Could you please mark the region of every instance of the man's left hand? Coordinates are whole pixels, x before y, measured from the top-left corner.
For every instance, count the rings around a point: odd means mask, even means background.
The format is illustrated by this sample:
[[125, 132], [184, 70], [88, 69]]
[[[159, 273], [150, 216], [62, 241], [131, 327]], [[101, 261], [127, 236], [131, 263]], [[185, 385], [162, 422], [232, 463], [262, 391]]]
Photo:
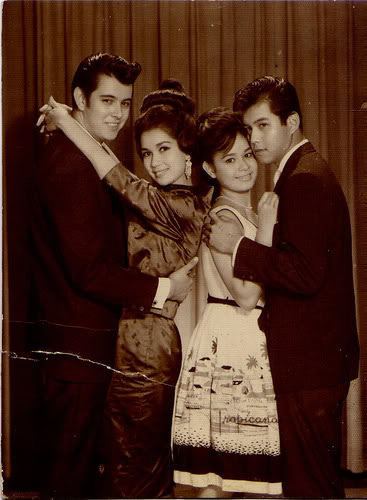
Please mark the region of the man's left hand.
[[232, 254], [236, 245], [240, 238], [244, 236], [243, 230], [240, 230], [237, 222], [223, 215], [220, 217], [216, 214], [212, 213], [210, 216], [210, 222], [208, 221], [204, 224], [203, 231], [203, 240], [207, 245], [224, 254]]

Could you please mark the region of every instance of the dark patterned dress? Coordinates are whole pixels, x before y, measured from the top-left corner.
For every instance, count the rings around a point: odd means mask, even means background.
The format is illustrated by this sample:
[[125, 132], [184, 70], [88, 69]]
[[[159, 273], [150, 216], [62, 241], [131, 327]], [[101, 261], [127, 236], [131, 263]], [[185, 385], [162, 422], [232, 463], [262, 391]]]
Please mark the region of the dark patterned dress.
[[[181, 345], [179, 333], [173, 320], [179, 304], [167, 300], [164, 309], [145, 314], [137, 310], [125, 310], [120, 321], [116, 351], [116, 363], [108, 394], [101, 437], [101, 453], [100, 478], [98, 492], [102, 497], [137, 498], [158, 498], [172, 495], [173, 479], [171, 448], [171, 428], [175, 389], [181, 365]], [[128, 239], [129, 263], [130, 267], [154, 276], [166, 276], [181, 267], [197, 254], [200, 243], [203, 220], [210, 207], [211, 191], [202, 196], [197, 188], [178, 185], [161, 188], [135, 176], [119, 164], [105, 178], [133, 208], [136, 216], [129, 222]]]

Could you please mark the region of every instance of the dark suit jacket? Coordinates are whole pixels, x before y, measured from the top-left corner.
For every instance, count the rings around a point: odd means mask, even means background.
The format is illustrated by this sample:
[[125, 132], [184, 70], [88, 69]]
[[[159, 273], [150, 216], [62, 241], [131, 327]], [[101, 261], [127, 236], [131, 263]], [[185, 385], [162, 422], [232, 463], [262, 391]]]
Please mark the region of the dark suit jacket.
[[276, 392], [329, 386], [357, 378], [359, 350], [356, 326], [352, 266], [350, 221], [347, 204], [340, 186], [331, 170], [309, 142], [291, 154], [274, 190], [279, 196], [279, 211], [273, 247], [269, 248], [245, 238], [241, 242], [236, 255], [234, 273], [239, 278], [263, 283], [266, 293], [266, 305], [259, 322], [261, 328], [266, 333], [269, 357]]
[[[116, 329], [122, 305], [136, 307], [143, 312], [150, 309], [157, 287], [157, 278], [124, 268], [126, 243], [122, 222], [121, 205], [114, 202], [112, 192], [98, 177], [87, 158], [62, 133], [56, 133], [45, 147], [35, 177], [32, 220], [34, 279], [38, 306], [39, 348], [53, 352], [72, 353], [99, 363], [113, 364]], [[87, 379], [100, 376], [91, 363], [75, 362], [75, 358], [60, 356], [52, 363], [59, 376], [72, 379]]]

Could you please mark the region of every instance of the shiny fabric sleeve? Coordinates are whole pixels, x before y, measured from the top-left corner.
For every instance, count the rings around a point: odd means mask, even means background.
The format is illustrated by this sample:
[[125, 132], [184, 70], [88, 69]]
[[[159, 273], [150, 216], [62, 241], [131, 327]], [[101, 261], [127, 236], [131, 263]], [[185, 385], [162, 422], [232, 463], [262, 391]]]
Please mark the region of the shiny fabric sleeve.
[[190, 226], [195, 216], [195, 207], [193, 201], [193, 197], [187, 195], [188, 190], [184, 189], [180, 195], [180, 192], [161, 189], [131, 173], [131, 172], [119, 162], [105, 177], [105, 181], [117, 191], [122, 197], [126, 201], [136, 210], [156, 229], [172, 240], [179, 241]]

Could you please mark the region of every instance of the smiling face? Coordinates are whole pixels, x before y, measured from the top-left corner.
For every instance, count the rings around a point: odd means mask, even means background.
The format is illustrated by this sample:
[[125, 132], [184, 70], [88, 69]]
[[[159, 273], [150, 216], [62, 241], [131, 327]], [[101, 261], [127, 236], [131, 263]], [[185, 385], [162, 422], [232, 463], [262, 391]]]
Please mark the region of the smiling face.
[[162, 186], [166, 186], [172, 184], [177, 184], [186, 185], [191, 184], [187, 179], [185, 175], [185, 165], [187, 156], [179, 147], [176, 139], [172, 138], [167, 132], [159, 128], [154, 128], [143, 132], [140, 139], [141, 151], [144, 167], [155, 182]]
[[221, 193], [224, 194], [230, 192], [241, 193], [249, 191], [253, 186], [256, 180], [257, 174], [257, 163], [248, 142], [244, 136], [238, 133], [232, 147], [227, 151], [219, 151], [214, 154], [212, 164], [208, 166], [217, 179], [221, 187]]
[[111, 141], [115, 139], [129, 117], [132, 94], [132, 85], [122, 83], [114, 77], [103, 74], [99, 77], [97, 88], [91, 94], [88, 100], [85, 97], [80, 88], [75, 88], [74, 95], [75, 99], [78, 105], [82, 122], [85, 127], [94, 138], [100, 142], [105, 141]]
[[243, 120], [248, 132], [251, 145], [257, 160], [264, 165], [273, 165], [278, 166], [281, 160], [288, 150], [293, 147], [294, 120], [291, 114], [283, 125], [280, 118], [272, 112], [267, 101], [259, 101], [243, 113]]

